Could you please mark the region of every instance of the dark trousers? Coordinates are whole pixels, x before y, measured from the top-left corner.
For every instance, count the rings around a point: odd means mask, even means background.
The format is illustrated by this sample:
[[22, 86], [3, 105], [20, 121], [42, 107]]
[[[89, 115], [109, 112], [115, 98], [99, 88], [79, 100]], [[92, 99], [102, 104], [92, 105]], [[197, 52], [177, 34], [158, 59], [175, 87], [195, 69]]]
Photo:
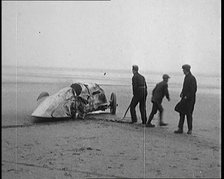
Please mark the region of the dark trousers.
[[163, 108], [161, 104], [156, 102], [152, 102], [153, 104], [151, 112], [148, 120], [147, 124], [150, 124], [154, 116], [157, 112], [158, 110], [159, 112], [160, 124], [162, 122]]
[[180, 130], [183, 130], [184, 120], [185, 122], [185, 117], [186, 115], [187, 119], [188, 130], [192, 130], [193, 126], [192, 127], [193, 116], [192, 118], [194, 107], [194, 103], [196, 102], [192, 102], [192, 104], [191, 104], [187, 113], [187, 114], [180, 113], [180, 117], [178, 127]]
[[136, 106], [139, 102], [139, 107], [141, 115], [142, 123], [145, 124], [147, 119], [146, 112], [146, 100], [147, 94], [145, 95], [139, 95], [139, 96], [137, 95], [133, 96], [130, 106], [130, 110], [132, 121], [133, 122], [137, 122], [136, 110], [135, 109]]

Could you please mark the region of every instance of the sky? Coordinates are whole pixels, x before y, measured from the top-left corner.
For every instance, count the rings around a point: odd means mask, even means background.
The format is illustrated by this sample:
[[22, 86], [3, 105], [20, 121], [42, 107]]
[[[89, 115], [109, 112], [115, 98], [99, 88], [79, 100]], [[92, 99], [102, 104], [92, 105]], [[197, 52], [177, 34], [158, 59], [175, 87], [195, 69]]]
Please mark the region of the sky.
[[42, 1], [2, 1], [2, 65], [27, 66], [74, 68], [129, 69], [134, 64], [138, 65], [140, 70], [164, 72], [175, 72], [182, 71], [181, 66], [186, 63], [192, 65], [192, 71], [199, 73], [204, 73], [221, 74], [221, 0], [111, 0], [109, 1], [50, 1], [46, 2]]

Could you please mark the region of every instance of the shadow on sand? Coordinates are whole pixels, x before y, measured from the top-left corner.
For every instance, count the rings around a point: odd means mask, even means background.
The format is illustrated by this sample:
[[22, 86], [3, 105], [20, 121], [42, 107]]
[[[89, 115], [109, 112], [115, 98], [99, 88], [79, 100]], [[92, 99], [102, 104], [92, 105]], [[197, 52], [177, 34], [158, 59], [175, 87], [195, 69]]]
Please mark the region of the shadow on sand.
[[73, 119], [70, 117], [54, 118], [48, 118], [36, 117], [32, 117], [33, 120], [32, 121], [33, 124], [44, 124], [55, 123], [59, 123], [71, 121], [76, 121], [91, 120], [99, 118], [99, 119], [103, 117], [104, 118], [108, 118], [112, 115], [108, 112], [109, 113], [105, 112], [99, 112], [95, 113], [90, 113], [85, 116], [85, 119], [78, 118], [74, 119]]

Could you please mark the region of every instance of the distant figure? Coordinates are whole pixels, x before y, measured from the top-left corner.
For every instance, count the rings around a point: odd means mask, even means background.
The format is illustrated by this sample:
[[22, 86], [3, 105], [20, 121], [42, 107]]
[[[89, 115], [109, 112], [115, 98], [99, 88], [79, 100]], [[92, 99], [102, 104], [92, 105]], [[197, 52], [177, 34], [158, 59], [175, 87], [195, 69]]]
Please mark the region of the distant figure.
[[191, 134], [192, 132], [192, 120], [193, 120], [192, 116], [194, 108], [196, 98], [197, 84], [196, 79], [192, 74], [190, 70], [191, 66], [187, 64], [186, 64], [182, 66], [183, 72], [185, 76], [184, 80], [183, 85], [182, 91], [180, 95], [181, 99], [181, 107], [179, 107], [180, 109], [178, 110], [180, 117], [178, 126], [178, 130], [174, 131], [174, 133], [179, 133], [177, 134], [183, 133], [183, 128], [185, 116], [186, 114], [187, 118], [188, 130], [187, 134]]
[[146, 114], [146, 103], [147, 91], [147, 87], [145, 79], [142, 75], [138, 73], [138, 67], [137, 65], [133, 65], [132, 68], [133, 75], [132, 80], [132, 85], [133, 95], [130, 106], [131, 119], [132, 119], [131, 123], [133, 123], [137, 122], [137, 119], [136, 112], [135, 108], [138, 103], [140, 104], [139, 107], [141, 115], [142, 123], [142, 124], [146, 124], [147, 117]]
[[151, 112], [149, 118], [147, 122], [146, 127], [155, 127], [155, 125], [151, 124], [151, 122], [155, 114], [159, 111], [159, 125], [162, 126], [166, 126], [167, 124], [168, 123], [164, 123], [162, 118], [163, 114], [163, 112], [162, 101], [165, 95], [169, 102], [170, 100], [168, 88], [168, 80], [170, 77], [166, 74], [164, 74], [162, 78], [163, 78], [163, 81], [160, 82], [156, 84], [156, 85], [152, 92], [152, 96], [151, 101], [153, 104]]
[[106, 75], [106, 72], [103, 74]]

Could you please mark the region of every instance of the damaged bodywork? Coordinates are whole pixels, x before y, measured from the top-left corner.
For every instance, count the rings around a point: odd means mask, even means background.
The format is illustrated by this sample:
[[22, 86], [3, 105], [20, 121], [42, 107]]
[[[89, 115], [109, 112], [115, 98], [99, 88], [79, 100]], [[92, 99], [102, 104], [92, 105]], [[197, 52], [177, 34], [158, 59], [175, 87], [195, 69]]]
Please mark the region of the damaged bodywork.
[[104, 91], [98, 84], [94, 83], [75, 83], [70, 86], [62, 89], [53, 95], [49, 95], [47, 92], [43, 92], [39, 95], [37, 99], [40, 103], [34, 111], [31, 116], [35, 117], [50, 118], [60, 118], [65, 117], [80, 118], [84, 118], [86, 114], [92, 112], [101, 110], [104, 111], [109, 108], [111, 114], [116, 114], [116, 108], [117, 106], [115, 93], [111, 93], [110, 99], [108, 102]]

